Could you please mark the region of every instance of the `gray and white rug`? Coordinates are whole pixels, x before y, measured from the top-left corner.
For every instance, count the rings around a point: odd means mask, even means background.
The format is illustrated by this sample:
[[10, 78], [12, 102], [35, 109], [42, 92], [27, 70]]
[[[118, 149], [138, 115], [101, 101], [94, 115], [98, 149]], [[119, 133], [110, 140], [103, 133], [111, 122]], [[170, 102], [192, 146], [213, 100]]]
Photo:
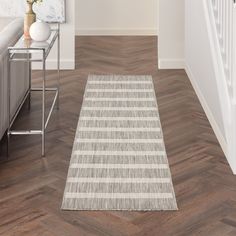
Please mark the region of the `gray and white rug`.
[[166, 154], [162, 131], [153, 83], [151, 76], [99, 76], [91, 75], [88, 79], [81, 112], [76, 134], [62, 205], [62, 210], [135, 210], [139, 211], [172, 210], [177, 210], [177, 206], [170, 171]]

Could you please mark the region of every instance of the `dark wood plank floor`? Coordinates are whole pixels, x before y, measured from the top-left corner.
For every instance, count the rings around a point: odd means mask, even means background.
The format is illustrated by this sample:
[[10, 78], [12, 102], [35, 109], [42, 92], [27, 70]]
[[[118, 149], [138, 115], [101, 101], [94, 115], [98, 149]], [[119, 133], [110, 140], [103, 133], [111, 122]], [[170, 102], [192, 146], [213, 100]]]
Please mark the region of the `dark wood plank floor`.
[[[1, 143], [0, 158], [0, 235], [29, 236], [35, 235], [44, 236], [54, 235], [59, 236], [89, 235], [106, 236], [145, 236], [178, 236], [182, 235], [223, 236], [236, 236], [236, 177], [233, 176], [214, 134], [186, 75], [183, 70], [157, 70], [156, 37], [77, 37], [76, 42], [76, 71], [62, 71], [62, 78], [61, 105], [60, 110], [55, 112], [49, 125], [46, 146], [47, 155], [44, 159], [40, 157], [40, 137], [13, 137], [11, 143], [11, 158], [6, 162], [5, 151], [6, 145], [4, 139]], [[157, 95], [166, 146], [172, 173], [179, 208], [178, 212], [97, 212], [93, 211], [81, 212], [64, 212], [60, 209], [73, 141], [83, 97], [87, 76], [92, 73], [99, 74], [147, 74], [153, 76]], [[29, 125], [36, 127], [40, 125], [40, 94], [34, 94], [30, 114], [25, 106], [14, 126], [19, 129]], [[48, 73], [49, 84], [54, 84], [56, 74], [52, 71]], [[41, 76], [40, 72], [34, 72], [34, 84], [38, 84]]]

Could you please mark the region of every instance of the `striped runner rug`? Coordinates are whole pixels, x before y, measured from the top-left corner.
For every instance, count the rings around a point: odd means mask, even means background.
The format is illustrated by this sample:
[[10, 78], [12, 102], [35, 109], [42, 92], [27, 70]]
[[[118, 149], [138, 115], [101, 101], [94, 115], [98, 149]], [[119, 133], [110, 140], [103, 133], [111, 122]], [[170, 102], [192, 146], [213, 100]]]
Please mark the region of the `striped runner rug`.
[[154, 88], [151, 76], [99, 76], [91, 75], [88, 79], [74, 143], [64, 194], [62, 209], [67, 210], [135, 210], [139, 211], [170, 210], [177, 210], [177, 206], [170, 171], [166, 154]]

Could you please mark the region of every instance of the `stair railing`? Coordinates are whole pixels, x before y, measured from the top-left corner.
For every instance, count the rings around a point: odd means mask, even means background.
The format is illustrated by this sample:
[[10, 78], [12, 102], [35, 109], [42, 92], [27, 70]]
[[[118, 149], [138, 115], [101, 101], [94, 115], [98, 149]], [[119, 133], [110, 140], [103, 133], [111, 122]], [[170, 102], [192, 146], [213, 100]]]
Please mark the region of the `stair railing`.
[[235, 30], [236, 24], [236, 0], [211, 0], [212, 2], [216, 26], [221, 53], [223, 63], [224, 67], [225, 77], [227, 81], [227, 85], [230, 97], [233, 98], [233, 101], [236, 102], [236, 45], [236, 28]]
[[213, 57], [213, 62], [215, 70], [215, 74], [222, 113], [222, 117], [225, 131], [227, 149], [225, 153], [229, 163], [235, 175], [236, 173], [236, 0], [203, 0], [207, 16], [206, 20], [209, 33], [210, 45]]

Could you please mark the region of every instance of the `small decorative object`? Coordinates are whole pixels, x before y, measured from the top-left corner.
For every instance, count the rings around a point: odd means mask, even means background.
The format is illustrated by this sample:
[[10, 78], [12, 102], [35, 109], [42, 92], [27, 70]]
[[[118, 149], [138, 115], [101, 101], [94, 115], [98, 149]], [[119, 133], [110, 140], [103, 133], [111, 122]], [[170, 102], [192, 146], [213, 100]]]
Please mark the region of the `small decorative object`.
[[36, 3], [42, 2], [44, 0], [26, 0], [28, 6], [28, 10], [25, 15], [24, 22], [24, 35], [25, 39], [30, 39], [30, 36], [29, 31], [30, 27], [36, 20], [36, 15], [33, 10], [33, 4]]
[[34, 23], [33, 23], [30, 28], [30, 37], [35, 41], [39, 42], [43, 42], [47, 40], [50, 37], [51, 31], [49, 24], [46, 23], [42, 21], [38, 21]]

